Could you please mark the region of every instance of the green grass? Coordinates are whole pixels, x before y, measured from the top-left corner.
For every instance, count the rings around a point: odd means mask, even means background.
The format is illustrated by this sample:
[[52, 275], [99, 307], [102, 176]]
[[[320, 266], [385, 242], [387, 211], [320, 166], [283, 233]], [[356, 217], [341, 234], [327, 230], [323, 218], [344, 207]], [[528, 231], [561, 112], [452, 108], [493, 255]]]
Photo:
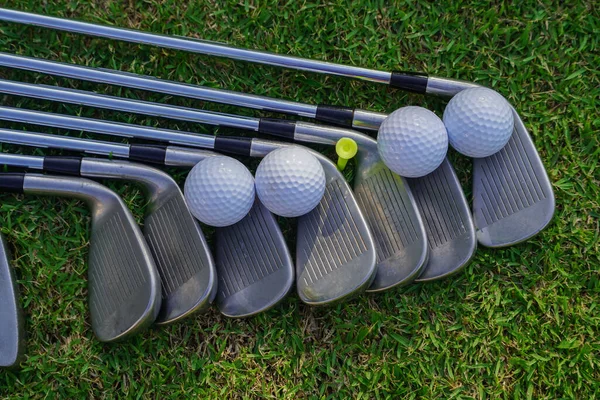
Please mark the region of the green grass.
[[[331, 308], [309, 308], [292, 295], [274, 310], [248, 320], [230, 320], [213, 311], [169, 327], [155, 328], [122, 344], [104, 345], [93, 339], [86, 302], [86, 266], [89, 214], [83, 204], [74, 201], [0, 194], [0, 224], [11, 248], [26, 315], [27, 358], [20, 371], [0, 371], [0, 397], [29, 398], [258, 398], [597, 398], [600, 391], [600, 300], [599, 261], [600, 174], [598, 169], [600, 118], [600, 15], [593, 2], [523, 1], [510, 6], [478, 0], [463, 3], [410, 1], [394, 6], [382, 1], [349, 2], [334, 0], [320, 6], [299, 2], [250, 1], [230, 2], [155, 0], [125, 2], [57, 0], [48, 2], [4, 0], [7, 7], [164, 33], [192, 36], [244, 46], [386, 70], [423, 70], [432, 74], [474, 81], [496, 88], [517, 107], [533, 137], [553, 183], [557, 202], [555, 219], [545, 231], [527, 243], [501, 250], [479, 249], [473, 263], [457, 277], [375, 295], [366, 295]], [[341, 104], [388, 112], [406, 104], [423, 105], [442, 115], [443, 101], [402, 93], [372, 84], [291, 71], [0, 22], [0, 50], [67, 62], [112, 68], [176, 80], [309, 102]], [[118, 95], [224, 111], [240, 111], [230, 107], [2, 69], [0, 75], [9, 79], [56, 84]], [[215, 130], [184, 123], [3, 96], [3, 104], [211, 133]], [[143, 199], [137, 189], [110, 183], [134, 209], [139, 219], [143, 212]], [[465, 191], [470, 192], [470, 163], [453, 155]], [[54, 153], [3, 145], [3, 150], [35, 154]], [[293, 229], [284, 225], [287, 238], [293, 242]], [[184, 173], [173, 171], [181, 182]]]

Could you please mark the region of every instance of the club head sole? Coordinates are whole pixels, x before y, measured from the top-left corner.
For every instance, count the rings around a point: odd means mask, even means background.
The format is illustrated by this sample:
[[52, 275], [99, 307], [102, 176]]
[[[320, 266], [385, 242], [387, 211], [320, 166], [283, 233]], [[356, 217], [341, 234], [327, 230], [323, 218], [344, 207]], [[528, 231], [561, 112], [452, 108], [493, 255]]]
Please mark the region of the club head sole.
[[311, 305], [322, 305], [334, 303], [366, 289], [374, 280], [376, 269], [376, 258], [375, 243], [367, 222], [348, 184], [333, 164], [322, 155], [311, 150], [321, 163], [326, 174], [326, 185], [324, 197], [314, 210], [298, 219], [297, 248], [297, 289], [300, 300]]
[[429, 259], [421, 274], [416, 280], [420, 282], [435, 280], [447, 277], [458, 272], [468, 264], [474, 255], [477, 247], [477, 243], [474, 225], [469, 206], [458, 179], [448, 159], [444, 159], [441, 165], [432, 173], [420, 178], [409, 178], [408, 182], [416, 200], [424, 222], [429, 244]]
[[426, 235], [422, 220], [411, 192], [403, 178], [393, 173], [378, 159], [374, 164], [364, 167], [367, 162], [361, 160], [353, 188], [360, 207], [363, 211], [373, 234], [377, 251], [377, 273], [367, 292], [377, 292], [411, 283], [420, 273], [428, 258], [428, 249]]
[[290, 291], [294, 281], [294, 268], [291, 256], [280, 228], [274, 216], [257, 199], [248, 215], [239, 222], [231, 226], [216, 229], [216, 259], [218, 283], [217, 305], [222, 314], [235, 318], [248, 317], [270, 309], [282, 300]]
[[513, 245], [529, 239], [545, 228], [551, 221], [555, 208], [555, 199], [550, 181], [534, 144], [517, 112], [513, 109], [515, 128], [507, 145], [499, 152], [489, 157], [474, 160], [473, 175], [473, 214], [477, 237], [480, 244], [487, 247], [504, 247]]
[[0, 339], [0, 367], [5, 368], [13, 368], [18, 367], [23, 358], [24, 344], [24, 333], [22, 312], [19, 301], [19, 294], [15, 279], [14, 273], [10, 264], [10, 257], [7, 245], [2, 235], [0, 235]]
[[156, 320], [157, 324], [162, 325], [176, 322], [194, 313], [204, 311], [209, 307], [215, 296], [217, 283], [215, 266], [207, 243], [199, 225], [189, 210], [182, 194], [178, 186], [175, 192], [171, 193], [167, 199], [161, 199], [160, 204], [152, 204], [152, 210], [145, 216], [143, 232], [155, 260], [161, 280], [162, 290], [162, 305], [161, 310]]

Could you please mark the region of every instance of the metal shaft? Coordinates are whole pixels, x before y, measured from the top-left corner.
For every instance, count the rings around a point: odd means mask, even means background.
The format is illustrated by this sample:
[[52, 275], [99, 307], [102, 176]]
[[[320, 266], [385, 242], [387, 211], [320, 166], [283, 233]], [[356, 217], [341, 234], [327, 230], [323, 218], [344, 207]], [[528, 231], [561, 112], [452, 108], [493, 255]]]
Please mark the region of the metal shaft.
[[111, 155], [116, 157], [125, 158], [129, 158], [129, 145], [81, 138], [74, 138], [66, 136], [61, 136], [6, 129], [0, 129], [0, 143], [8, 143], [29, 146], [33, 141], [38, 148], [62, 148], [74, 151], [79, 151], [99, 155]]
[[252, 50], [236, 48], [225, 44], [190, 39], [179, 37], [161, 35], [71, 20], [6, 9], [0, 9], [0, 20], [26, 24], [89, 35], [163, 47], [209, 55], [247, 61], [269, 65], [343, 76], [387, 84], [391, 78], [391, 73], [368, 69], [364, 68], [277, 54]]
[[107, 134], [131, 138], [141, 138], [211, 149], [214, 148], [216, 137], [211, 135], [204, 135], [188, 133], [184, 133], [177, 131], [160, 129], [128, 124], [123, 124], [98, 120], [28, 110], [6, 107], [0, 107], [0, 119], [8, 120], [18, 122], [52, 126], [66, 129], [81, 130], [98, 133]]
[[314, 118], [317, 111], [317, 106], [261, 96], [241, 93], [222, 89], [217, 89], [165, 80], [152, 77], [108, 69], [88, 67], [4, 53], [0, 52], [0, 66], [20, 69], [94, 82], [121, 86], [192, 98], [209, 101], [263, 110], [277, 111], [305, 117]]

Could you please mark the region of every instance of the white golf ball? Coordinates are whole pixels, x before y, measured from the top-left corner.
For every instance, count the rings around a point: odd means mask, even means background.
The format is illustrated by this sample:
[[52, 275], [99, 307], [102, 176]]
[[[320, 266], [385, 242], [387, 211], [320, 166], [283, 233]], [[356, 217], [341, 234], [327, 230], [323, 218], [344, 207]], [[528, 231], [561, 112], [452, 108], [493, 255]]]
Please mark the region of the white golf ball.
[[448, 133], [450, 145], [464, 155], [475, 158], [487, 157], [501, 150], [509, 140], [514, 128], [514, 119], [511, 107], [504, 97], [489, 88], [469, 88], [458, 93], [449, 101], [443, 115], [443, 120]]
[[379, 129], [377, 138], [379, 154], [387, 167], [398, 175], [415, 178], [424, 176], [434, 171], [442, 162], [447, 154], [448, 140], [446, 129], [441, 119], [431, 111], [421, 107], [407, 106], [394, 111], [384, 120]]
[[297, 217], [308, 213], [318, 205], [324, 194], [326, 181], [324, 171], [318, 159], [308, 151], [298, 146], [291, 146], [271, 151], [260, 163], [256, 171], [256, 191], [260, 200], [272, 213], [285, 217]]
[[191, 213], [200, 221], [208, 225], [218, 227], [228, 226], [238, 222], [248, 214], [255, 200], [255, 189], [254, 178], [248, 169], [240, 162], [230, 157], [222, 156], [208, 157], [197, 164], [190, 172], [185, 182], [184, 189], [184, 195]]

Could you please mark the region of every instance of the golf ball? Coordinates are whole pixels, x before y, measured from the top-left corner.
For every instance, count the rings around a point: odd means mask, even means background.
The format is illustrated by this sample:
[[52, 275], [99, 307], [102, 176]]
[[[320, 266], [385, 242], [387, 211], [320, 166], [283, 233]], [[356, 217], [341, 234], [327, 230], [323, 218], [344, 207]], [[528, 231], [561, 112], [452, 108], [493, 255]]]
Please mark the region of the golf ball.
[[256, 172], [256, 192], [262, 203], [274, 214], [285, 217], [297, 217], [308, 213], [318, 205], [324, 194], [326, 181], [324, 171], [318, 159], [308, 151], [298, 146], [291, 146], [271, 151], [260, 163]]
[[254, 178], [247, 168], [240, 162], [230, 157], [222, 156], [208, 157], [196, 165], [190, 172], [185, 182], [184, 189], [184, 195], [191, 213], [200, 221], [208, 225], [218, 227], [228, 226], [238, 222], [248, 214], [255, 200], [255, 189]]
[[458, 93], [449, 101], [443, 115], [443, 120], [448, 133], [450, 145], [459, 152], [467, 156], [476, 158], [487, 157], [501, 150], [509, 140], [514, 128], [514, 119], [511, 107], [504, 97], [489, 88], [469, 88]]
[[446, 155], [448, 147], [448, 138], [445, 126], [440, 118], [431, 111], [421, 107], [407, 106], [392, 112], [382, 123], [378, 132], [378, 151], [383, 161], [392, 171], [401, 176], [415, 178], [424, 176], [434, 171], [442, 162]]

